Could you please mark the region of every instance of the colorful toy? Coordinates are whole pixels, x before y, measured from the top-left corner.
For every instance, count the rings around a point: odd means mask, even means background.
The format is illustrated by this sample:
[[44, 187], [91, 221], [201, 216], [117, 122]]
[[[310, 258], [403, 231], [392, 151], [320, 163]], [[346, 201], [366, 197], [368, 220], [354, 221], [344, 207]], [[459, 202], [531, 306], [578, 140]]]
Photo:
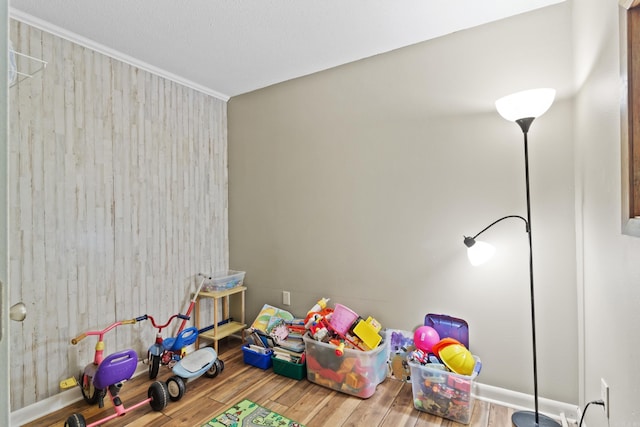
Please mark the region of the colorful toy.
[[345, 306], [340, 304], [335, 304], [333, 312], [330, 319], [330, 323], [333, 330], [343, 335], [347, 333], [358, 318], [359, 317], [357, 313]]
[[330, 299], [326, 298], [322, 298], [308, 311], [307, 315], [308, 314], [316, 312], [320, 312], [326, 308], [328, 303]]
[[378, 333], [381, 329], [381, 325], [373, 318], [369, 316], [366, 321], [360, 320], [353, 329], [353, 333], [361, 340], [365, 347], [365, 350], [371, 350], [376, 348], [380, 344], [382, 337]]
[[[158, 325], [153, 317], [146, 314], [140, 318], [151, 320], [152, 326], [158, 329], [154, 343], [148, 348], [149, 378], [154, 379], [158, 374], [160, 365], [167, 365], [173, 367], [175, 363], [185, 356], [187, 347], [195, 343], [198, 335], [198, 329], [194, 327], [184, 329], [204, 283], [209, 278], [202, 274], [198, 274], [201, 280], [185, 314], [175, 314], [170, 317], [166, 323], [162, 325]], [[175, 337], [162, 338], [162, 330], [166, 328], [176, 318], [183, 319]]]
[[[81, 375], [80, 384], [83, 397], [88, 404], [98, 404], [101, 409], [104, 405], [104, 397], [108, 394], [116, 413], [89, 425], [90, 427], [99, 425], [118, 417], [124, 416], [129, 412], [143, 405], [149, 403], [154, 411], [161, 411], [166, 407], [168, 395], [167, 387], [164, 383], [157, 381], [150, 385], [148, 392], [148, 398], [126, 409], [119, 395], [124, 382], [130, 379], [135, 372], [138, 360], [137, 353], [131, 349], [116, 352], [104, 357], [104, 335], [115, 327], [126, 324], [133, 324], [146, 318], [144, 316], [134, 319], [116, 322], [99, 331], [87, 331], [72, 339], [71, 343], [75, 345], [88, 336], [99, 336], [95, 348], [94, 361], [86, 366]], [[87, 426], [84, 416], [78, 413], [74, 413], [67, 420], [64, 426], [83, 427]], [[75, 378], [69, 378], [61, 382], [61, 388], [69, 388], [78, 384]]]
[[[204, 375], [210, 378], [216, 377], [224, 368], [224, 362], [217, 357], [217, 353], [213, 348], [205, 347], [187, 354], [187, 348], [195, 343], [200, 332], [195, 326], [185, 328], [186, 322], [190, 319], [190, 315], [205, 281], [211, 278], [199, 273], [201, 279], [199, 285], [190, 303], [186, 314], [173, 314], [164, 325], [157, 325], [153, 317], [148, 315], [141, 317], [150, 320], [154, 327], [158, 328], [155, 343], [148, 349], [149, 361], [149, 375], [151, 379], [156, 377], [161, 363], [172, 368], [174, 375], [166, 381], [169, 397], [173, 401], [181, 400], [186, 391], [186, 384]], [[169, 325], [174, 318], [179, 318], [183, 320], [176, 336], [162, 339], [161, 331]]]
[[414, 335], [414, 345], [419, 349], [424, 351], [428, 353], [433, 353], [432, 347], [440, 341], [440, 337], [438, 333], [434, 328], [427, 326], [420, 326], [415, 330]]
[[193, 327], [187, 329], [179, 332], [177, 337], [173, 337], [162, 339], [162, 330], [168, 326], [174, 319], [189, 319], [189, 317], [182, 314], [173, 314], [166, 323], [162, 325], [158, 325], [153, 317], [149, 315], [143, 315], [146, 319], [150, 320], [153, 326], [158, 329], [154, 343], [148, 350], [149, 378], [153, 379], [157, 377], [160, 365], [167, 365], [171, 367], [184, 356], [186, 347], [194, 343], [197, 336], [197, 328]]
[[429, 363], [429, 353], [421, 349], [415, 349], [411, 354], [411, 358], [412, 360], [424, 365], [424, 364]]
[[456, 339], [468, 349], [470, 348], [469, 343], [469, 328], [467, 322], [462, 319], [453, 317], [448, 315], [430, 313], [426, 315], [425, 314], [424, 325], [432, 327], [438, 332], [440, 338], [444, 338], [448, 337]]
[[345, 346], [345, 342], [341, 340], [333, 339], [329, 341], [331, 342], [330, 343], [336, 346], [335, 353], [338, 356], [342, 356], [344, 353]]
[[326, 323], [323, 316], [318, 313], [313, 312], [309, 314], [305, 320], [305, 326], [309, 331], [311, 335], [315, 340], [324, 342], [328, 342], [330, 339], [329, 331], [328, 331]]
[[439, 353], [440, 358], [451, 371], [460, 375], [468, 376], [472, 374], [475, 366], [475, 360], [470, 352], [461, 344], [451, 344], [441, 349]]
[[145, 315], [134, 319], [115, 322], [102, 330], [96, 331], [87, 331], [76, 337], [71, 340], [71, 344], [75, 345], [88, 336], [98, 336], [98, 340], [95, 346], [94, 358], [92, 362], [86, 365], [80, 376], [80, 383], [73, 377], [61, 381], [60, 386], [63, 390], [79, 385], [81, 386], [81, 392], [84, 399], [88, 404], [96, 404], [100, 398], [100, 394], [104, 391], [94, 386], [94, 378], [99, 367], [104, 359], [104, 352], [105, 348], [104, 337], [106, 333], [119, 326], [129, 324], [134, 324], [139, 321], [146, 320]]
[[440, 351], [444, 348], [449, 345], [457, 344], [461, 344], [460, 342], [453, 338], [446, 337], [444, 338], [443, 338], [432, 346], [432, 352], [437, 356], [439, 356]]
[[224, 368], [224, 362], [218, 358], [215, 350], [210, 347], [204, 347], [185, 356], [175, 364], [172, 370], [174, 375], [167, 380], [166, 385], [168, 390], [169, 398], [173, 401], [179, 401], [184, 395], [186, 391], [186, 384], [204, 375], [209, 378], [215, 378]]
[[[104, 359], [95, 372], [93, 379], [93, 385], [98, 392], [99, 408], [104, 406], [103, 399], [106, 391], [114, 407], [115, 413], [88, 425], [90, 427], [101, 425], [106, 422], [123, 416], [129, 412], [148, 403], [154, 411], [161, 411], [166, 407], [168, 400], [167, 386], [159, 381], [154, 382], [148, 389], [148, 398], [130, 407], [126, 408], [119, 396], [119, 392], [124, 382], [130, 379], [135, 372], [138, 360], [137, 353], [130, 349], [111, 354]], [[87, 427], [84, 416], [79, 413], [74, 413], [65, 421], [65, 427]]]

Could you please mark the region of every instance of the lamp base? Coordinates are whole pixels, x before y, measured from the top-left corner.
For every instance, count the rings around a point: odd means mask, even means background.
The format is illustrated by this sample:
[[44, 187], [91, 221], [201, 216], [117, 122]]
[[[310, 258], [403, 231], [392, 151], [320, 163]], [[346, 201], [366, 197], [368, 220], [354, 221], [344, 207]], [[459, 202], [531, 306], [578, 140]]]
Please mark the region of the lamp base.
[[514, 426], [519, 427], [562, 427], [559, 423], [553, 419], [539, 413], [538, 414], [538, 423], [536, 423], [535, 418], [535, 412], [529, 411], [519, 411], [513, 413], [512, 418], [512, 422]]

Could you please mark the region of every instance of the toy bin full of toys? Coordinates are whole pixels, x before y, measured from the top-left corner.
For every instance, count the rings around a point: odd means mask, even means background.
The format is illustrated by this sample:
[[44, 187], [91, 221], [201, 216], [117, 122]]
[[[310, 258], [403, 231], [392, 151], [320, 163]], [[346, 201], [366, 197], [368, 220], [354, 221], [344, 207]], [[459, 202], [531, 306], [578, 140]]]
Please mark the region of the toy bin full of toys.
[[389, 344], [379, 323], [371, 316], [365, 320], [345, 305], [335, 304], [335, 309], [327, 308], [328, 299], [323, 298], [306, 314], [305, 327], [307, 331], [303, 337], [306, 351], [307, 379], [312, 382], [341, 392], [362, 398], [368, 398], [373, 395], [378, 384], [384, 381], [388, 372]]
[[[461, 375], [448, 371], [444, 365], [432, 363], [424, 365], [409, 360], [414, 406], [418, 410], [426, 412], [464, 424], [469, 424], [472, 413], [474, 401], [474, 382], [479, 372], [475, 371], [469, 376]], [[479, 358], [475, 357], [476, 364], [480, 363]]]
[[345, 348], [338, 354], [334, 344], [314, 340], [307, 334], [303, 337], [306, 348], [307, 379], [312, 382], [334, 390], [362, 398], [368, 398], [373, 395], [378, 384], [382, 383], [387, 375], [388, 346], [385, 342], [374, 350], [366, 351]]
[[469, 351], [468, 326], [464, 320], [440, 314], [428, 314], [425, 318], [425, 323], [414, 331], [413, 344], [415, 350], [411, 352], [407, 360], [410, 369], [414, 406], [418, 410], [426, 412], [464, 424], [469, 424], [473, 410], [474, 398], [474, 382], [482, 367], [480, 359]]

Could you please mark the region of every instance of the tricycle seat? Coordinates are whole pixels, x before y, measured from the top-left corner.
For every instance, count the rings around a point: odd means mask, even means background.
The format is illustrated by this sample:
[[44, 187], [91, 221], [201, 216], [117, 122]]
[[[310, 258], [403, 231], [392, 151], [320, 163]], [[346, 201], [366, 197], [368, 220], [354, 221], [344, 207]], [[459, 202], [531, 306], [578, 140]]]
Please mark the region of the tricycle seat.
[[185, 329], [178, 334], [177, 337], [171, 337], [163, 339], [163, 346], [166, 350], [175, 352], [179, 351], [183, 348], [195, 343], [198, 336], [198, 329], [192, 326]]
[[100, 389], [105, 389], [111, 385], [116, 384], [131, 378], [135, 372], [138, 361], [137, 353], [131, 349], [121, 351], [109, 355], [99, 365], [93, 380], [95, 388]]

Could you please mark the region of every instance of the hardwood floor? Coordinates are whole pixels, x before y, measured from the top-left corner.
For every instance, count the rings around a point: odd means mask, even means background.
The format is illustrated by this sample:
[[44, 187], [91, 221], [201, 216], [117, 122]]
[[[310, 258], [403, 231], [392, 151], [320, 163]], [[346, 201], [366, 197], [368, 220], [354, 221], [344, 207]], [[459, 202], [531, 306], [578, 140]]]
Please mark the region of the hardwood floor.
[[[224, 371], [213, 379], [203, 376], [188, 384], [186, 394], [179, 402], [170, 402], [162, 412], [155, 412], [146, 404], [119, 418], [107, 422], [105, 426], [200, 426], [242, 399], [246, 398], [309, 427], [345, 427], [349, 426], [366, 427], [380, 426], [393, 427], [450, 427], [463, 425], [413, 409], [412, 385], [389, 379], [378, 386], [374, 395], [368, 399], [362, 399], [337, 392], [309, 382], [305, 379], [299, 381], [288, 378], [244, 364], [240, 339], [229, 338], [220, 342], [219, 356], [225, 363]], [[72, 413], [82, 413], [88, 424], [115, 413], [108, 398], [103, 409], [86, 404], [83, 400], [24, 425], [28, 427], [61, 426]], [[509, 427], [512, 409], [476, 400], [470, 425], [476, 427]], [[145, 399], [151, 382], [146, 373], [126, 382], [120, 394], [126, 408]], [[163, 380], [171, 376], [171, 370], [162, 366], [158, 379]]]

